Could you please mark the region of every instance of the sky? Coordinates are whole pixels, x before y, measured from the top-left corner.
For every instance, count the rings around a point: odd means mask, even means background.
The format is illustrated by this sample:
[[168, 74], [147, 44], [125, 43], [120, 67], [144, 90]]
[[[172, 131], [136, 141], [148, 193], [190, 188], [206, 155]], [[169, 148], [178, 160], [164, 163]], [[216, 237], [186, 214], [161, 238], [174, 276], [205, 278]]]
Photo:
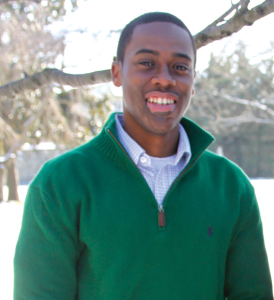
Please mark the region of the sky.
[[[87, 31], [81, 34], [77, 32], [73, 32], [67, 35], [66, 65], [72, 70], [76, 71], [81, 70], [88, 72], [108, 68], [116, 51], [119, 34], [115, 33], [108, 37], [110, 30], [117, 30], [123, 28], [129, 21], [143, 13], [154, 11], [163, 11], [171, 13], [182, 19], [184, 23], [188, 26], [193, 35], [199, 32], [230, 8], [231, 4], [231, 0], [194, 0], [190, 1], [180, 0], [170, 0], [166, 1], [156, 0], [146, 0], [130, 1], [124, 0], [108, 1], [103, 1], [80, 0], [79, 9], [73, 13], [69, 13], [64, 22], [56, 28], [72, 31], [80, 29]], [[244, 28], [238, 33], [220, 42], [215, 42], [198, 50], [198, 69], [203, 69], [206, 64], [204, 56], [214, 50], [221, 51], [224, 45], [230, 42], [241, 39], [252, 48], [249, 52], [262, 52], [264, 48], [269, 46], [269, 41], [272, 39], [270, 29], [274, 27], [274, 14], [272, 14], [256, 22], [252, 26]], [[258, 0], [251, 0], [249, 8], [253, 7], [263, 2]], [[96, 39], [93, 33], [97, 34]]]
[[[77, 74], [82, 73], [87, 73], [110, 68], [112, 60], [115, 55], [119, 37], [119, 33], [114, 32], [110, 35], [111, 30], [115, 31], [121, 29], [129, 22], [136, 17], [144, 13], [154, 11], [161, 11], [168, 12], [175, 15], [183, 21], [194, 35], [203, 29], [228, 10], [231, 6], [231, 0], [170, 0], [166, 1], [158, 0], [140, 0], [136, 1], [120, 0], [103, 0], [99, 1], [85, 0], [80, 0], [78, 10], [72, 13], [68, 13], [64, 21], [54, 25], [53, 29], [57, 34], [66, 35], [65, 67], [64, 72]], [[247, 26], [237, 33], [220, 41], [217, 41], [199, 49], [197, 55], [197, 71], [200, 72], [207, 67], [211, 51], [217, 54], [222, 52], [231, 53], [235, 48], [238, 41], [241, 40], [247, 45], [247, 53], [249, 57], [254, 57], [253, 61], [255, 64], [257, 60], [262, 58], [257, 56], [270, 47], [270, 40], [274, 41], [273, 32], [271, 35], [271, 28], [274, 28], [274, 14], [269, 15], [256, 22], [251, 26]], [[251, 0], [249, 8], [251, 8], [262, 3], [262, 0]], [[67, 0], [67, 12], [71, 9], [70, 4], [70, 0]], [[56, 67], [60, 67], [62, 63], [57, 61]], [[239, 0], [234, 0], [235, 4]], [[80, 29], [84, 33], [79, 33]]]

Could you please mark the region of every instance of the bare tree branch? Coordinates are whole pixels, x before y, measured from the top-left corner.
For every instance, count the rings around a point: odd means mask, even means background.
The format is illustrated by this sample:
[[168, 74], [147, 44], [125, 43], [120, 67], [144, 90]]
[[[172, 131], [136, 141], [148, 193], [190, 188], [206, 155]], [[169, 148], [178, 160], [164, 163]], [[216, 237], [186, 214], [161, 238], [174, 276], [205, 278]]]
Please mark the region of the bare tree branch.
[[[203, 30], [194, 36], [197, 49], [202, 47], [214, 41], [219, 40], [230, 35], [239, 31], [245, 26], [250, 26], [256, 21], [269, 14], [274, 12], [274, 0], [267, 0], [250, 10], [247, 9], [247, 4], [248, 6], [249, 1], [243, 0], [236, 4], [241, 4], [241, 9], [235, 13], [233, 17], [225, 22], [225, 23], [219, 26], [216, 23], [221, 17], [211, 24], [215, 24], [214, 26], [208, 26]], [[231, 9], [236, 9], [232, 5]]]
[[[232, 4], [231, 8], [221, 16], [212, 23], [207, 26], [202, 32], [205, 31], [210, 30], [208, 29], [216, 27], [219, 23], [224, 22], [226, 17], [240, 6], [240, 2], [239, 2], [235, 4]], [[196, 36], [200, 34], [201, 32], [196, 35]]]
[[69, 141], [69, 142], [73, 140], [73, 134], [70, 128], [66, 119], [63, 115], [60, 109], [60, 107], [52, 98], [48, 98], [48, 100], [47, 100], [51, 108], [53, 113], [55, 116], [64, 127], [65, 131], [64, 131], [67, 141]]
[[239, 103], [245, 105], [256, 107], [262, 110], [263, 110], [268, 113], [272, 116], [274, 117], [274, 110], [273, 110], [267, 106], [261, 103], [257, 100], [252, 101], [244, 99], [236, 98], [238, 97], [233, 97], [229, 95], [222, 95], [223, 98], [229, 101]]
[[252, 123], [269, 124], [274, 124], [274, 120], [270, 119], [268, 119], [256, 118], [255, 116], [251, 115], [247, 116], [245, 115], [241, 115], [239, 116], [226, 118], [222, 118], [222, 117], [218, 119], [219, 122], [226, 126], [232, 126], [237, 124], [248, 123]]
[[23, 79], [9, 83], [0, 87], [0, 96], [12, 97], [16, 94], [20, 94], [27, 90], [34, 90], [42, 87], [47, 84], [54, 82], [63, 85], [69, 85], [73, 87], [77, 87], [107, 82], [111, 80], [110, 70], [106, 70], [100, 71], [84, 74], [79, 74], [77, 75], [65, 73], [57, 69], [51, 69], [47, 68], [40, 72], [34, 74]]
[[[232, 5], [230, 9], [202, 31], [196, 35], [194, 37], [197, 49], [198, 49], [214, 41], [219, 40], [241, 30], [245, 26], [250, 26], [256, 21], [269, 14], [274, 12], [274, 0], [267, 0], [250, 10], [248, 8], [249, 0], [241, 0], [237, 3]], [[22, 93], [27, 90], [34, 90], [50, 83], [57, 83], [63, 85], [69, 85], [73, 87], [77, 87], [94, 84], [110, 82], [111, 80], [110, 70], [105, 70], [84, 74], [80, 74], [76, 75], [72, 74], [68, 74], [56, 69], [44, 69], [43, 71], [39, 72], [20, 80], [11, 82], [0, 87], [0, 97], [13, 97], [14, 95]], [[228, 20], [224, 19], [234, 11], [236, 10], [235, 14]], [[222, 22], [226, 22], [224, 24], [217, 26]]]
[[16, 156], [16, 155], [12, 153], [11, 155], [10, 153], [3, 156], [0, 156], [0, 168], [4, 163], [5, 167], [6, 167], [8, 163], [11, 158], [15, 158]]
[[43, 112], [45, 107], [45, 103], [43, 103], [40, 109], [37, 114], [33, 115], [24, 123], [23, 128], [24, 128], [23, 131], [20, 136], [20, 140], [19, 138], [10, 148], [6, 154], [6, 156], [10, 156], [12, 153], [16, 153], [17, 149], [18, 151], [22, 145], [25, 141], [27, 134], [27, 133], [31, 127], [35, 122], [41, 116]]
[[240, 0], [241, 8], [240, 10], [244, 12], [246, 11], [248, 6], [250, 2], [250, 0]]
[[2, 4], [6, 4], [14, 2], [22, 2], [20, 3], [29, 2], [39, 3], [42, 1], [40, 0], [20, 0], [22, 1], [18, 0], [0, 0], [0, 5]]
[[11, 139], [15, 140], [18, 139], [18, 135], [12, 128], [4, 119], [0, 117], [0, 129], [3, 134]]

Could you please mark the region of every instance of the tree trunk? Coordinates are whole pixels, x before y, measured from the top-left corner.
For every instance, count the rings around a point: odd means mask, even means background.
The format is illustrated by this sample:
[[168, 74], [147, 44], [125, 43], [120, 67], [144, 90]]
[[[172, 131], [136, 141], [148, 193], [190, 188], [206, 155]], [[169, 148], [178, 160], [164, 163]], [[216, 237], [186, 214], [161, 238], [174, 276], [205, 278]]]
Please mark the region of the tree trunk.
[[7, 167], [7, 185], [9, 190], [8, 197], [8, 201], [12, 200], [16, 200], [19, 201], [19, 197], [17, 188], [19, 183], [19, 180], [18, 171], [16, 167], [15, 160], [16, 159], [12, 158]]
[[4, 201], [4, 195], [3, 191], [4, 187], [4, 176], [5, 166], [4, 164], [0, 164], [0, 203]]

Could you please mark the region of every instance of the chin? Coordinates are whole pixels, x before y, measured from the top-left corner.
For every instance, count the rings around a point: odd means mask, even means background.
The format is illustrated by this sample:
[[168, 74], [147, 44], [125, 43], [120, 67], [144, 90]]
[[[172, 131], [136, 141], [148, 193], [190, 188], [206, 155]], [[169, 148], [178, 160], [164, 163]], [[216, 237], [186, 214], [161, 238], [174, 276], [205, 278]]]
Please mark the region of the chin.
[[152, 133], [150, 134], [159, 135], [165, 135], [172, 131], [176, 126], [177, 125], [171, 124], [164, 124], [166, 125], [161, 124], [157, 125], [152, 124], [144, 129], [147, 130], [145, 131]]

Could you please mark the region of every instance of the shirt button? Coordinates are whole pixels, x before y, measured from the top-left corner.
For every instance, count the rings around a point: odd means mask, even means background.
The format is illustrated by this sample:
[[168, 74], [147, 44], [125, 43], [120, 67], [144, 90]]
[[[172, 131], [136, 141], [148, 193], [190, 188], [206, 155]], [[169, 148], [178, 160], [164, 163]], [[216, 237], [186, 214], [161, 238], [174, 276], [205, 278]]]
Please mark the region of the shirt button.
[[148, 160], [144, 157], [141, 157], [140, 159], [141, 163], [144, 163]]

